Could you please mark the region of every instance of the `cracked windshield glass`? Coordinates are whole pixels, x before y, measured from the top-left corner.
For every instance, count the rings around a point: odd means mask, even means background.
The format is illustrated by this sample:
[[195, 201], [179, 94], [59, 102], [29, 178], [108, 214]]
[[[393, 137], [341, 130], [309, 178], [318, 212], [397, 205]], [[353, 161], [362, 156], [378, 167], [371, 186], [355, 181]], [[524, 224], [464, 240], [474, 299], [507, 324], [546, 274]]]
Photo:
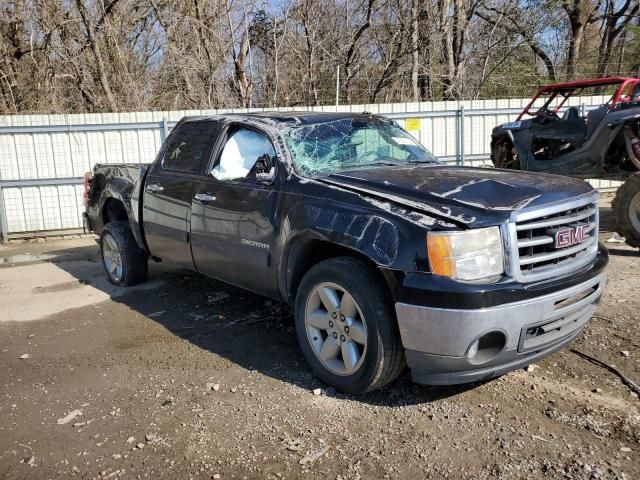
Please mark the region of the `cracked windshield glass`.
[[437, 163], [437, 159], [405, 131], [393, 122], [374, 118], [356, 119], [344, 119], [293, 127], [285, 133], [285, 138], [292, 154], [294, 166], [297, 172], [304, 176], [322, 176], [343, 171], [378, 166], [401, 165], [424, 163]]

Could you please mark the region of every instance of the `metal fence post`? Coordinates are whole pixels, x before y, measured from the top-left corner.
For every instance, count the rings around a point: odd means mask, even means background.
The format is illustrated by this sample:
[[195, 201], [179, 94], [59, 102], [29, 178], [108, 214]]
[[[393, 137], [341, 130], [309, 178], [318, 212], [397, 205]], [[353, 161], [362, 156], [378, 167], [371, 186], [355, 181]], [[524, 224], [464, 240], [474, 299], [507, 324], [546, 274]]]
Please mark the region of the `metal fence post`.
[[168, 123], [166, 117], [163, 117], [162, 122], [162, 126], [161, 137], [162, 142], [164, 142], [168, 136], [169, 132], [169, 130]]
[[457, 164], [463, 167], [465, 162], [464, 145], [464, 106], [460, 106], [458, 113], [458, 126], [457, 131], [458, 141]]
[[7, 243], [8, 239], [8, 226], [7, 222], [6, 213], [3, 194], [2, 185], [0, 185], [0, 243]]

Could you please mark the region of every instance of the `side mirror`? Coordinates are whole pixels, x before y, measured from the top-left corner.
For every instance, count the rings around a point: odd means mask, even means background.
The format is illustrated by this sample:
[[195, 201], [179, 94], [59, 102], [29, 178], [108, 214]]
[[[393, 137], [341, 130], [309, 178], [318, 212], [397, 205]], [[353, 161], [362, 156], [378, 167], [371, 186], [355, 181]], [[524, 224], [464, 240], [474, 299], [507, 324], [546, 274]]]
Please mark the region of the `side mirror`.
[[261, 183], [272, 183], [275, 178], [275, 167], [270, 167], [272, 168], [268, 171], [270, 172], [261, 173], [257, 173], [256, 176], [256, 180]]
[[272, 158], [266, 155], [262, 155], [256, 162], [255, 167], [256, 180], [261, 183], [271, 183], [275, 178], [275, 167]]

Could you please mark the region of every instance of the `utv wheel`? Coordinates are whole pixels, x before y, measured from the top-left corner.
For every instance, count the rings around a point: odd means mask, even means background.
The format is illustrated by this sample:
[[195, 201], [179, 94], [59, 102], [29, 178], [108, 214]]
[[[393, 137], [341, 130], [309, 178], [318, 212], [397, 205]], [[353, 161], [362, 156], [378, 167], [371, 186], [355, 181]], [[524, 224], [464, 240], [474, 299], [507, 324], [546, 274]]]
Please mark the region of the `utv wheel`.
[[321, 262], [312, 268], [304, 277], [298, 290], [295, 302], [295, 319], [297, 336], [303, 355], [316, 375], [327, 384], [347, 393], [362, 393], [382, 387], [395, 379], [405, 367], [404, 355], [394, 313], [386, 291], [374, 271], [363, 262], [347, 257], [340, 257]]
[[127, 221], [117, 221], [106, 224], [103, 230], [100, 239], [101, 253], [104, 267], [110, 282], [119, 286], [130, 286], [138, 284], [146, 280], [148, 269], [147, 253], [138, 247]]
[[620, 235], [625, 237], [626, 242], [629, 246], [640, 248], [640, 172], [629, 177], [618, 189], [612, 205], [617, 231]]
[[498, 168], [519, 170], [521, 169], [519, 155], [509, 140], [503, 140], [497, 148], [496, 153], [493, 159], [494, 167]]

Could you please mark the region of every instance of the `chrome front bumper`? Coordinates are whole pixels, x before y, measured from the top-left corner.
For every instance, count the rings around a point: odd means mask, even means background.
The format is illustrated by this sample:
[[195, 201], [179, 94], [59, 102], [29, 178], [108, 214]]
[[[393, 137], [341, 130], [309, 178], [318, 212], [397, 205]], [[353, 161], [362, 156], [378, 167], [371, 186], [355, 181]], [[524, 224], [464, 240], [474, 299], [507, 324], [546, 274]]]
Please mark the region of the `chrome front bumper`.
[[[396, 310], [400, 332], [407, 359], [414, 381], [429, 384], [451, 384], [471, 382], [491, 378], [536, 361], [570, 343], [582, 330], [594, 313], [601, 297], [606, 280], [606, 274], [602, 273], [584, 282], [560, 291], [531, 299], [484, 309], [469, 310], [436, 308], [396, 303]], [[482, 355], [473, 356], [470, 350], [472, 343], [488, 334], [503, 339], [504, 343]]]

